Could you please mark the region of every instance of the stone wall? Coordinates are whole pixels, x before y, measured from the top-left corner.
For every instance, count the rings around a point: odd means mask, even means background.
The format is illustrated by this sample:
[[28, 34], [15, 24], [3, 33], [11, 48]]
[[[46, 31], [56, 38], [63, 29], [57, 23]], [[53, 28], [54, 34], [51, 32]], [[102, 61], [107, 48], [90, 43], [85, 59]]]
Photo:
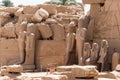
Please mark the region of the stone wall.
[[54, 63], [57, 65], [65, 65], [65, 58], [66, 48], [65, 41], [59, 41], [49, 40], [51, 41], [47, 40], [39, 40], [38, 42], [37, 40], [36, 51], [36, 61], [37, 69], [38, 67], [40, 71], [41, 66], [44, 70], [45, 69], [47, 68], [49, 64]]

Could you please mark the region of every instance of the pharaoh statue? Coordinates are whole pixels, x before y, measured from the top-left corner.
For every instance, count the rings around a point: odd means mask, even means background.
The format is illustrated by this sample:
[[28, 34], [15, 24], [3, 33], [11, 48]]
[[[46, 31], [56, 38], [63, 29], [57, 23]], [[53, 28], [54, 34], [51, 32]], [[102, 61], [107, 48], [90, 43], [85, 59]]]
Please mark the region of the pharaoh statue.
[[34, 59], [35, 45], [35, 34], [33, 33], [29, 33], [31, 34], [26, 35], [26, 46], [25, 51], [26, 49], [26, 55], [24, 64], [27, 65], [34, 65]]
[[86, 64], [89, 65], [96, 65], [98, 59], [98, 55], [99, 47], [97, 43], [93, 43], [92, 45], [91, 54], [90, 52], [90, 57], [86, 60]]
[[115, 70], [116, 67], [119, 63], [120, 56], [116, 49], [114, 49], [114, 52], [112, 56], [112, 70]]
[[108, 50], [109, 45], [108, 47], [108, 41], [106, 40], [102, 40], [100, 50], [98, 63], [102, 64], [101, 65], [101, 71], [103, 71], [104, 67], [105, 59], [106, 61], [106, 57]]
[[74, 30], [75, 24], [74, 26], [75, 23], [73, 21], [69, 23], [71, 24], [68, 25], [68, 32], [66, 38], [66, 59], [65, 57], [66, 61], [65, 59], [65, 64], [68, 64], [69, 60], [69, 55], [72, 51], [74, 46], [75, 40], [75, 35]]
[[84, 26], [85, 21], [84, 20], [85, 16], [81, 16], [78, 22], [78, 27], [76, 31], [76, 48], [77, 52], [76, 50], [78, 57], [78, 64], [80, 65], [81, 64], [80, 59], [82, 56], [83, 51], [81, 50], [83, 50], [84, 40], [85, 42], [86, 30], [87, 32], [86, 28], [82, 28], [86, 26]]
[[91, 51], [91, 47], [90, 43], [86, 42], [84, 44], [83, 50], [83, 54], [81, 58], [80, 59], [81, 65], [86, 65], [86, 61], [90, 56]]
[[25, 46], [26, 34], [28, 32], [24, 31], [22, 32], [20, 32], [18, 36], [18, 45], [20, 57], [20, 62], [17, 64], [23, 64], [25, 60]]

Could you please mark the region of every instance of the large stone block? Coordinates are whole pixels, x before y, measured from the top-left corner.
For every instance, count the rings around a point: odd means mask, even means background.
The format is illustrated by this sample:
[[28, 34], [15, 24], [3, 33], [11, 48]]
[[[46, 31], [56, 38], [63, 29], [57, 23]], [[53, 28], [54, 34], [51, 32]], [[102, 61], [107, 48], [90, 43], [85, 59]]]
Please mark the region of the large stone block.
[[18, 46], [17, 39], [1, 39], [0, 42], [0, 63], [2, 63], [2, 65], [14, 64], [18, 62], [19, 60], [19, 55]]
[[61, 24], [51, 24], [51, 27], [53, 31], [53, 39], [56, 40], [65, 40], [65, 27]]
[[40, 56], [38, 57], [43, 57], [56, 56], [65, 56], [66, 51], [65, 47], [66, 49], [65, 45], [65, 41], [61, 41], [47, 40], [42, 41], [44, 40], [38, 40], [37, 42], [36, 51], [37, 57]]
[[104, 3], [106, 1], [104, 0], [82, 0], [84, 4], [88, 4], [97, 3]]
[[49, 14], [53, 15], [57, 13], [56, 6], [56, 5], [42, 4], [44, 5], [38, 5], [39, 7], [45, 9]]
[[26, 14], [33, 14], [40, 8], [37, 6], [26, 6], [24, 7], [23, 8], [23, 12]]
[[40, 69], [42, 65], [42, 68], [46, 69], [49, 63], [56, 63], [58, 65], [64, 65], [65, 55], [66, 52], [65, 47], [65, 41], [60, 41], [48, 40], [50, 41], [46, 40], [47, 41], [43, 40], [45, 41], [39, 40], [41, 41], [37, 41], [36, 52], [36, 58], [37, 68], [39, 68]]

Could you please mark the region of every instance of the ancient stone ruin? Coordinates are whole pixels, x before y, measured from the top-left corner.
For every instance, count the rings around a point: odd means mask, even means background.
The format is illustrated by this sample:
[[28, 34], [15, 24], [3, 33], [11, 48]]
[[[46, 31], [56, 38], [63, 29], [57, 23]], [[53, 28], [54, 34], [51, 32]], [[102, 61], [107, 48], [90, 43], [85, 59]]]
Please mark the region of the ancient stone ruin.
[[120, 79], [120, 56], [119, 52], [120, 44], [119, 46], [120, 41], [119, 22], [119, 6], [120, 0], [113, 1], [115, 0], [83, 0], [83, 4], [90, 4], [91, 6], [90, 10], [85, 16], [84, 9], [79, 5], [65, 6], [61, 5], [47, 4], [42, 4], [34, 6], [25, 6], [21, 5], [17, 7], [0, 7], [0, 65], [1, 63], [0, 72], [0, 76], [1, 74], [0, 80], [39, 80], [101, 80], [105, 79], [105, 80], [109, 79], [118, 80]]

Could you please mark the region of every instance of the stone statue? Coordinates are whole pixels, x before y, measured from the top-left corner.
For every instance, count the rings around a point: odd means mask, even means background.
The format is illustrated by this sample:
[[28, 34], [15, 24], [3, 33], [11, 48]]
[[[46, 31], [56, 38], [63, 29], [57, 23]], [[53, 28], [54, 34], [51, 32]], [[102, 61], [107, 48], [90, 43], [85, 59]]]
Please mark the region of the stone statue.
[[115, 70], [116, 67], [119, 63], [120, 56], [116, 49], [114, 49], [114, 52], [112, 56], [112, 70]]
[[81, 58], [80, 59], [81, 64], [84, 65], [86, 64], [86, 60], [90, 57], [91, 50], [91, 46], [90, 43], [86, 42], [85, 44], [84, 42], [83, 53], [83, 54]]
[[80, 64], [80, 59], [82, 56], [83, 50], [82, 52], [83, 48], [83, 45], [85, 40], [86, 32], [87, 31], [86, 28], [82, 28], [84, 27], [84, 16], [83, 16], [79, 19], [78, 24], [78, 28], [76, 32], [76, 46], [78, 58], [78, 63], [80, 66], [81, 62]]
[[25, 45], [26, 35], [26, 31], [22, 31], [24, 32], [20, 32], [18, 38], [18, 45], [20, 57], [20, 62], [17, 64], [23, 64], [25, 60]]
[[68, 32], [66, 38], [66, 57], [65, 64], [67, 64], [69, 60], [69, 57], [70, 51], [71, 53], [74, 47], [75, 39], [74, 26], [74, 22], [73, 21], [71, 22], [70, 23], [68, 27]]
[[86, 60], [86, 64], [89, 65], [95, 65], [97, 63], [98, 55], [99, 47], [97, 43], [93, 43], [92, 46], [90, 57]]
[[27, 30], [27, 21], [23, 21], [23, 22], [20, 23], [22, 24], [16, 24], [17, 28], [16, 26], [16, 29], [15, 33], [19, 36], [19, 33]]
[[26, 35], [26, 50], [25, 48], [26, 52], [25, 63], [23, 64], [28, 65], [34, 65], [34, 61], [35, 47], [35, 34], [33, 33], [29, 33], [31, 34]]
[[101, 71], [103, 71], [104, 67], [105, 58], [107, 54], [108, 50], [109, 45], [108, 47], [108, 41], [106, 40], [102, 40], [101, 45], [99, 56], [100, 57], [98, 61], [99, 64], [100, 62], [101, 66], [102, 64]]

